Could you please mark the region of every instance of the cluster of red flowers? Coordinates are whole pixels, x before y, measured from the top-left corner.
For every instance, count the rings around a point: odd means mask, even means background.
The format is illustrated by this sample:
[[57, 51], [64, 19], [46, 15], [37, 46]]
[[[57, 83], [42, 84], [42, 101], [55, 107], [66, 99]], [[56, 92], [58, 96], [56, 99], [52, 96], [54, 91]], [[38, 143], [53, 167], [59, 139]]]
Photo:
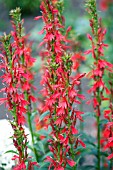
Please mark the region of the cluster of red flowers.
[[14, 135], [12, 136], [14, 145], [17, 149], [18, 153], [18, 156], [14, 155], [13, 160], [17, 159], [18, 161], [18, 165], [13, 169], [18, 170], [25, 169], [26, 166], [25, 163], [28, 158], [27, 149], [27, 135], [25, 135], [24, 129], [22, 125], [25, 123], [25, 114], [31, 111], [31, 101], [35, 102], [37, 100], [32, 96], [31, 92], [31, 88], [32, 88], [31, 82], [33, 78], [33, 75], [31, 71], [31, 67], [34, 63], [35, 59], [31, 57], [31, 50], [30, 45], [26, 44], [27, 37], [23, 36], [22, 34], [23, 24], [23, 20], [21, 20], [21, 16], [19, 7], [15, 10], [11, 10], [10, 14], [12, 18], [12, 26], [14, 30], [15, 31], [11, 31], [11, 34], [7, 35], [5, 34], [2, 38], [2, 42], [1, 49], [2, 53], [0, 56], [2, 60], [2, 63], [0, 64], [0, 68], [4, 70], [4, 74], [1, 77], [5, 87], [0, 91], [6, 93], [6, 97], [0, 99], [0, 104], [4, 103], [5, 101], [7, 109], [11, 112], [13, 119], [11, 122], [12, 127], [14, 131]]
[[[106, 99], [103, 95], [104, 89], [107, 94], [110, 94], [110, 92], [108, 88], [106, 86], [103, 79], [103, 76], [106, 70], [109, 72], [112, 72], [112, 64], [106, 61], [104, 57], [104, 47], [108, 47], [108, 45], [104, 43], [104, 37], [106, 33], [106, 29], [103, 29], [101, 26], [101, 19], [98, 19], [95, 11], [92, 12], [91, 9], [92, 11], [94, 7], [90, 8], [92, 9], [88, 8], [88, 12], [93, 15], [93, 12], [95, 12], [94, 16], [93, 16], [94, 18], [90, 20], [90, 25], [92, 29], [92, 33], [94, 36], [94, 40], [93, 37], [89, 34], [87, 34], [88, 39], [91, 41], [92, 47], [92, 48], [86, 51], [85, 54], [90, 54], [91, 52], [93, 59], [94, 57], [93, 69], [88, 74], [89, 78], [93, 79], [94, 81], [94, 82], [91, 88], [88, 92], [91, 93], [93, 92], [94, 94], [93, 102], [94, 108], [96, 108], [100, 105], [103, 100], [107, 100]], [[98, 116], [100, 116], [100, 112], [98, 109]], [[96, 38], [96, 42], [95, 40]]]
[[103, 144], [104, 142], [104, 150], [108, 149], [109, 151], [110, 149], [110, 156], [109, 154], [108, 159], [112, 159], [113, 157], [113, 153], [112, 149], [113, 145], [113, 120], [112, 122], [113, 118], [113, 80], [112, 82], [113, 78], [113, 73], [110, 73], [109, 76], [109, 80], [110, 78], [109, 82], [110, 88], [110, 92], [111, 92], [108, 99], [109, 103], [109, 108], [106, 110], [104, 110], [104, 115], [105, 119], [109, 120], [108, 121], [106, 125], [105, 123], [103, 134], [103, 138], [104, 137], [102, 141]]
[[[106, 32], [106, 30], [102, 30], [102, 28], [99, 28], [98, 31], [98, 35], [97, 33], [98, 39], [97, 44], [94, 44], [93, 38], [88, 34], [89, 35], [87, 35], [90, 40], [92, 44], [92, 49], [86, 51], [85, 54], [93, 53], [92, 54], [93, 58], [95, 59], [94, 63], [93, 67], [94, 66], [92, 71], [90, 72], [89, 73], [89, 78], [93, 79], [94, 81], [94, 83], [89, 91], [88, 89], [89, 94], [90, 93], [94, 93], [93, 103], [94, 107], [95, 108], [100, 105], [101, 105], [102, 100], [103, 101], [107, 99], [103, 96], [104, 89], [105, 91], [109, 96], [110, 92], [108, 88], [107, 88], [103, 79], [103, 76], [106, 70], [110, 71], [111, 73], [112, 71], [112, 64], [108, 62], [103, 58], [101, 56], [105, 55], [103, 53], [103, 47], [107, 47], [107, 45], [103, 43], [104, 36]], [[98, 89], [101, 89], [99, 93], [100, 98], [101, 99], [97, 100], [97, 94], [95, 93], [98, 93]], [[100, 113], [97, 115], [100, 116]], [[98, 54], [98, 58], [97, 56]]]
[[113, 0], [100, 0], [100, 8], [102, 11], [106, 11], [108, 8], [111, 2], [112, 4], [113, 2]]
[[44, 111], [49, 110], [49, 121], [50, 121], [49, 125], [52, 127], [51, 138], [49, 141], [50, 146], [49, 147], [50, 151], [53, 153], [53, 157], [48, 156], [45, 160], [50, 162], [49, 170], [52, 167], [54, 167], [54, 170], [64, 170], [64, 169], [68, 163], [72, 168], [76, 164], [73, 159], [75, 159], [75, 150], [80, 143], [85, 148], [85, 144], [78, 138], [78, 131], [75, 126], [78, 119], [82, 120], [81, 114], [84, 113], [80, 111], [72, 104], [80, 104], [79, 98], [84, 99], [83, 95], [78, 94], [78, 90], [75, 89], [75, 86], [77, 86], [80, 84], [80, 80], [85, 74], [79, 74], [73, 77], [71, 77], [72, 68], [73, 62], [70, 55], [65, 52], [68, 47], [65, 45], [68, 41], [65, 35], [63, 35], [61, 30], [65, 28], [62, 24], [62, 20], [59, 13], [57, 6], [58, 1], [50, 0], [52, 1], [47, 0], [43, 0], [41, 4], [42, 15], [35, 18], [37, 20], [42, 18], [45, 24], [44, 29], [39, 33], [47, 32], [41, 44], [46, 44], [45, 56], [47, 59], [47, 63], [44, 76], [41, 83], [44, 87], [43, 92], [46, 97], [45, 108], [44, 106]]
[[[93, 93], [93, 105], [96, 112], [98, 128], [97, 136], [98, 140], [98, 156], [101, 156], [100, 155], [100, 124], [101, 106], [103, 101], [109, 100], [109, 98], [105, 97], [105, 93], [110, 96], [111, 94], [112, 96], [112, 87], [111, 87], [110, 91], [106, 85], [106, 83], [104, 80], [104, 74], [108, 73], [108, 75], [111, 74], [113, 74], [113, 69], [112, 71], [113, 65], [107, 61], [106, 60], [104, 57], [104, 47], [108, 47], [108, 45], [104, 43], [104, 38], [106, 33], [106, 29], [103, 29], [101, 25], [101, 19], [98, 19], [98, 17], [96, 11], [96, 6], [95, 1], [91, 0], [91, 1], [92, 2], [88, 4], [88, 8], [87, 9], [92, 18], [90, 21], [90, 25], [92, 29], [93, 38], [92, 36], [88, 34], [87, 36], [89, 40], [90, 40], [92, 45], [92, 49], [86, 51], [85, 54], [89, 54], [91, 53], [94, 60], [93, 67], [91, 72], [89, 72], [89, 78], [93, 79], [94, 82], [92, 86], [89, 90], [88, 92], [91, 93]], [[112, 130], [111, 128], [113, 124], [112, 122], [108, 122], [105, 126], [106, 126], [103, 133], [104, 134], [104, 138], [103, 142], [106, 141], [106, 137], [108, 138], [107, 145], [103, 148], [108, 148], [112, 147]], [[105, 110], [104, 113], [104, 117], [108, 119], [110, 121], [112, 121], [111, 115], [109, 114], [112, 114], [112, 103], [110, 100], [110, 104], [109, 109]], [[108, 158], [111, 159], [113, 156], [113, 152]], [[100, 158], [98, 157], [99, 162], [100, 160]]]

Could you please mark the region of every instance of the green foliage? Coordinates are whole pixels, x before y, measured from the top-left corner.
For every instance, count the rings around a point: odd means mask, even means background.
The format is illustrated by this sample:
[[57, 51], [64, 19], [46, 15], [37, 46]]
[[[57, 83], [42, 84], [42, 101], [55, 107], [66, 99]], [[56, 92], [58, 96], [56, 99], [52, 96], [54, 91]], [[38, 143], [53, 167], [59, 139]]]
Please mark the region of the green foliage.
[[20, 7], [22, 9], [22, 13], [25, 15], [26, 13], [27, 15], [35, 12], [38, 10], [39, 10], [39, 8], [40, 0], [32, 0], [34, 1], [28, 0], [4, 0], [4, 1], [6, 5], [9, 10], [13, 9], [17, 7]]
[[37, 141], [37, 145], [36, 143], [34, 146], [39, 154], [39, 152], [44, 155], [45, 154], [45, 150], [44, 145], [42, 142], [43, 141]]

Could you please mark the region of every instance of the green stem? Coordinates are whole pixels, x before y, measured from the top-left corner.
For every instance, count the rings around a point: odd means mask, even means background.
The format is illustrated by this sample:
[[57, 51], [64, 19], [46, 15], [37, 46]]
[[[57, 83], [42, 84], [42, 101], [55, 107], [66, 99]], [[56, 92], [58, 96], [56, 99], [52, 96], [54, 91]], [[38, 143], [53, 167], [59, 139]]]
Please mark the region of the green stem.
[[[83, 123], [84, 122], [80, 121], [80, 129], [81, 133], [83, 133], [84, 127]], [[83, 111], [83, 104], [82, 101], [79, 107], [80, 111]], [[81, 82], [80, 85], [78, 87], [79, 93], [82, 94]], [[78, 67], [77, 73], [80, 74], [79, 68]], [[81, 101], [81, 100], [80, 99], [80, 101]]]
[[[73, 149], [73, 145], [71, 143], [71, 146], [72, 158], [74, 161], [75, 155]], [[74, 170], [78, 170], [75, 168], [77, 167], [75, 163], [75, 167], [74, 165], [72, 169]]]
[[97, 148], [97, 152], [98, 162], [97, 166], [98, 164], [97, 168], [98, 166], [97, 170], [100, 170], [100, 117], [101, 116], [97, 115], [97, 142], [98, 140]]
[[76, 168], [76, 164], [73, 168], [73, 170], [78, 170]]
[[38, 155], [36, 149], [34, 147], [35, 142], [34, 139], [34, 135], [32, 126], [31, 121], [31, 113], [29, 112], [27, 112], [28, 119], [28, 123], [31, 136], [33, 148], [33, 150], [37, 163], [38, 161]]
[[75, 165], [74, 167], [73, 165], [73, 170], [77, 170], [77, 165]]
[[[80, 130], [82, 134], [84, 130], [84, 125], [82, 121], [80, 121]], [[80, 111], [83, 111], [83, 104], [81, 102], [80, 107]]]
[[110, 162], [110, 170], [112, 170], [113, 166], [113, 159], [111, 159]]

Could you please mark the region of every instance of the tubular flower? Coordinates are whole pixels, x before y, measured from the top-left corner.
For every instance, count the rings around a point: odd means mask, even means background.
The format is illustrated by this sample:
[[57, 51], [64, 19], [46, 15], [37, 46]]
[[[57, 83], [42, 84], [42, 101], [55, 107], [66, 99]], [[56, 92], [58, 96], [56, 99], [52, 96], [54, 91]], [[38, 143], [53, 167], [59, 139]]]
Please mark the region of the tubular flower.
[[113, 65], [107, 61], [106, 60], [104, 57], [104, 48], [107, 47], [108, 47], [108, 45], [104, 43], [104, 38], [106, 33], [106, 29], [103, 28], [101, 23], [101, 19], [99, 18], [98, 17], [96, 7], [96, 1], [94, 0], [88, 0], [86, 6], [87, 6], [87, 10], [91, 17], [90, 22], [90, 28], [91, 26], [93, 36], [92, 36], [89, 34], [87, 34], [87, 38], [90, 40], [92, 47], [92, 48], [86, 51], [85, 54], [89, 54], [91, 53], [94, 60], [92, 69], [88, 74], [90, 79], [94, 80], [93, 81], [92, 87], [88, 90], [89, 93], [93, 93], [93, 105], [96, 113], [97, 119], [97, 132], [98, 146], [97, 151], [98, 149], [98, 169], [100, 169], [100, 124], [99, 126], [101, 111], [101, 106], [103, 101], [107, 100], [105, 96], [104, 98], [104, 94], [105, 92], [108, 96], [111, 93], [107, 86], [106, 85], [104, 79], [104, 74], [107, 73], [112, 72], [112, 69]]
[[49, 142], [49, 150], [53, 153], [53, 157], [47, 156], [46, 161], [50, 162], [49, 168], [50, 170], [53, 166], [55, 170], [60, 170], [65, 168], [67, 164], [72, 167], [75, 166], [76, 162], [74, 162], [75, 156], [75, 151], [78, 145], [79, 144], [85, 147], [85, 145], [78, 137], [78, 130], [76, 129], [76, 125], [77, 119], [82, 120], [82, 116], [83, 112], [77, 110], [74, 104], [80, 104], [79, 99], [85, 97], [77, 93], [79, 92], [74, 88], [80, 84], [80, 80], [85, 74], [78, 74], [72, 78], [71, 75], [73, 62], [70, 55], [66, 53], [67, 45], [66, 47], [67, 40], [65, 35], [61, 34], [64, 27], [62, 24], [63, 21], [57, 5], [59, 2], [57, 1], [43, 0], [41, 4], [42, 16], [35, 17], [35, 20], [42, 18], [45, 24], [43, 29], [42, 29], [41, 33], [46, 32], [46, 34], [41, 45], [44, 44], [46, 45], [46, 51], [45, 56], [47, 61], [47, 65], [45, 67], [45, 73], [41, 82], [44, 87], [43, 92], [46, 97], [44, 111], [49, 110], [49, 125], [52, 127], [51, 138], [48, 142]]
[[14, 135], [12, 136], [13, 140], [13, 143], [16, 148], [18, 152], [18, 156], [16, 155], [12, 158], [18, 160], [18, 165], [13, 169], [26, 169], [26, 167], [25, 163], [28, 159], [27, 148], [27, 136], [24, 131], [23, 125], [25, 122], [25, 114], [29, 112], [30, 112], [31, 102], [32, 101], [36, 101], [36, 99], [32, 96], [31, 91], [31, 86], [32, 88], [31, 82], [33, 78], [33, 75], [31, 71], [31, 67], [33, 64], [35, 60], [31, 57], [31, 50], [29, 45], [26, 45], [26, 37], [22, 35], [23, 24], [23, 20], [21, 20], [21, 16], [20, 9], [16, 7], [16, 10], [11, 10], [10, 14], [12, 18], [12, 24], [14, 31], [11, 31], [11, 34], [7, 35], [5, 33], [1, 40], [2, 42], [1, 48], [2, 54], [0, 54], [0, 55], [2, 62], [0, 65], [4, 72], [4, 73], [1, 77], [4, 85], [5, 87], [0, 91], [5, 93], [6, 97], [0, 99], [0, 104], [4, 103], [5, 101], [6, 106], [11, 113], [14, 120], [10, 121], [12, 127], [14, 131]]

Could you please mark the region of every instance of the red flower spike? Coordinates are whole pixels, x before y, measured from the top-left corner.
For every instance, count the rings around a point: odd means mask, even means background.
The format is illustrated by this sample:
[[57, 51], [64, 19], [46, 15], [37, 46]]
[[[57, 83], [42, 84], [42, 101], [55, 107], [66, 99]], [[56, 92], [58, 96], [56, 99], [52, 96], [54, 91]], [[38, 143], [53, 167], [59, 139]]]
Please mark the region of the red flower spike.
[[[42, 90], [45, 101], [44, 106], [42, 110], [49, 110], [49, 125], [51, 126], [52, 130], [51, 136], [51, 140], [48, 141], [50, 146], [49, 148], [53, 155], [53, 157], [47, 157], [46, 161], [50, 162], [49, 170], [51, 167], [55, 170], [60, 169], [66, 169], [67, 160], [66, 162], [67, 156], [71, 162], [72, 157], [72, 153], [70, 153], [70, 145], [73, 143], [74, 135], [78, 133], [76, 127], [76, 123], [77, 119], [82, 120], [81, 114], [84, 112], [79, 112], [79, 110], [76, 114], [73, 110], [72, 105], [73, 103], [80, 104], [83, 99], [85, 99], [83, 95], [79, 95], [75, 87], [79, 86], [81, 82], [81, 78], [83, 78], [86, 74], [77, 74], [73, 78], [70, 74], [74, 67], [74, 72], [79, 68], [81, 61], [84, 61], [86, 59], [80, 53], [76, 53], [72, 58], [66, 51], [69, 47], [66, 45], [71, 41], [67, 39], [67, 35], [71, 28], [68, 28], [65, 35], [63, 35], [61, 29], [64, 29], [64, 24], [63, 26], [64, 19], [61, 15], [57, 5], [58, 1], [54, 1], [42, 0], [41, 6], [42, 14], [42, 18], [45, 25], [40, 33], [45, 32], [45, 35], [41, 44], [41, 45], [45, 44], [46, 48], [45, 52], [41, 52], [42, 58], [44, 63], [44, 57], [47, 63], [43, 67], [44, 76], [40, 84], [44, 86], [44, 90]], [[73, 63], [73, 65], [68, 66], [68, 63]], [[71, 166], [73, 164], [70, 162]], [[75, 60], [76, 57], [77, 63]], [[61, 17], [60, 19], [59, 21], [59, 17]]]
[[[92, 58], [93, 56], [94, 62], [92, 63], [93, 67], [91, 72], [87, 74], [90, 76], [87, 78], [93, 79], [93, 83], [91, 88], [87, 91], [90, 93], [93, 93], [93, 104], [96, 114], [97, 118], [101, 116], [101, 106], [103, 102], [103, 101], [107, 100], [109, 103], [108, 109], [104, 111], [104, 118], [105, 118], [109, 121], [108, 123], [104, 125], [103, 136], [103, 143], [104, 149], [111, 149], [113, 145], [113, 143], [111, 140], [113, 135], [112, 130], [113, 122], [111, 121], [113, 117], [112, 115], [113, 111], [113, 107], [111, 103], [113, 102], [112, 99], [112, 95], [113, 89], [112, 91], [113, 83], [109, 84], [108, 88], [107, 86], [106, 88], [106, 83], [104, 79], [104, 75], [107, 70], [109, 76], [113, 74], [112, 68], [113, 68], [112, 64], [107, 61], [106, 60], [104, 56], [104, 48], [107, 47], [108, 47], [108, 45], [104, 43], [105, 36], [107, 31], [106, 29], [102, 27], [102, 19], [98, 17], [96, 10], [96, 5], [95, 1], [92, 0], [92, 1], [89, 0], [87, 4], [87, 10], [91, 17], [90, 22], [90, 28], [91, 26], [93, 36], [90, 36], [90, 34], [87, 34], [87, 38], [91, 41], [92, 48], [90, 50], [86, 51], [86, 54], [92, 53]], [[108, 8], [108, 4], [111, 3], [112, 0], [101, 0], [100, 3], [101, 8], [104, 10], [105, 10]], [[100, 140], [100, 136], [101, 136], [99, 131], [101, 130], [100, 127], [98, 120], [97, 122], [97, 128], [98, 128], [97, 132], [98, 140]], [[99, 159], [100, 154], [100, 150], [98, 150], [98, 161], [100, 158]], [[100, 141], [98, 141], [98, 148], [100, 148]], [[108, 97], [105, 97], [105, 92]], [[111, 155], [110, 155], [109, 159], [113, 156]], [[100, 162], [98, 162], [99, 167], [100, 166]], [[95, 10], [95, 15], [94, 13]]]
[[[2, 58], [4, 69], [4, 71], [3, 76], [1, 76], [3, 84], [4, 82], [6, 87], [4, 90], [5, 94], [6, 94], [6, 98], [1, 98], [0, 100], [0, 104], [6, 103], [7, 110], [14, 114], [13, 115], [13, 120], [11, 121], [11, 125], [14, 132], [13, 137], [12, 135], [13, 141], [13, 143], [17, 150], [18, 154], [18, 156], [14, 155], [13, 160], [18, 159], [17, 164], [17, 166], [13, 169], [18, 170], [26, 169], [25, 161], [26, 162], [28, 157], [27, 150], [27, 136], [24, 131], [23, 125], [26, 122], [25, 115], [27, 112], [31, 113], [31, 107], [26, 107], [31, 105], [31, 102], [35, 102], [36, 101], [34, 97], [32, 96], [31, 91], [32, 87], [31, 82], [33, 79], [34, 75], [35, 74], [31, 72], [31, 68], [36, 60], [31, 57], [31, 42], [30, 44], [26, 43], [27, 41], [28, 36], [23, 36], [22, 32], [23, 28], [23, 20], [21, 20], [20, 15], [21, 17], [20, 8], [16, 8], [15, 10], [11, 10], [10, 14], [12, 18], [12, 26], [14, 30], [8, 35], [4, 34], [2, 38], [2, 44], [0, 58]], [[3, 92], [3, 89], [0, 91]], [[0, 69], [2, 68], [1, 66]]]
[[[75, 74], [77, 75], [72, 77], [70, 74], [74, 68], [77, 73], [77, 70], [80, 65], [81, 61], [85, 60], [85, 57], [81, 56], [81, 54], [77, 53], [72, 57], [66, 52], [69, 47], [67, 45], [70, 41], [67, 39], [68, 33], [71, 29], [69, 26], [64, 36], [62, 33], [61, 28], [64, 29], [64, 25], [63, 24], [64, 20], [60, 13], [59, 9], [57, 9], [57, 5], [58, 1], [54, 1], [42, 0], [41, 7], [42, 13], [42, 17], [44, 24], [41, 34], [45, 31], [45, 35], [41, 44], [41, 46], [45, 44], [46, 50], [41, 53], [43, 60], [45, 59], [46, 63], [43, 67], [44, 74], [40, 84], [44, 86], [43, 94], [45, 101], [43, 110], [49, 110], [49, 125], [52, 129], [51, 136], [51, 140], [48, 141], [50, 146], [50, 150], [53, 154], [53, 157], [47, 157], [46, 161], [50, 162], [49, 170], [51, 167], [55, 170], [62, 170], [66, 168], [67, 161], [67, 157], [69, 158], [71, 166], [75, 164], [71, 161], [72, 157], [72, 154], [70, 150], [70, 145], [77, 140], [73, 141], [74, 135], [78, 133], [76, 127], [76, 123], [77, 119], [82, 120], [81, 114], [84, 112], [80, 112], [74, 113], [72, 105], [73, 103], [80, 104], [83, 98], [85, 99], [83, 95], [79, 95], [75, 87], [79, 87], [81, 80], [86, 74]], [[74, 63], [69, 65], [68, 63]]]

